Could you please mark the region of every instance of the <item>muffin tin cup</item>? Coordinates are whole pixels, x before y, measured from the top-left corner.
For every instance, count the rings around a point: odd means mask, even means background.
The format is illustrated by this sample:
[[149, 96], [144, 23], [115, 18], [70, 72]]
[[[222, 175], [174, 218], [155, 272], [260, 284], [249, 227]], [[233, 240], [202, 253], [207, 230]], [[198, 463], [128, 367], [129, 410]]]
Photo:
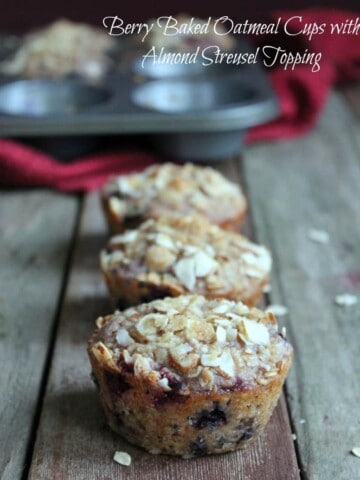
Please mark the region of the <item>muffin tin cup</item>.
[[[31, 80], [0, 78], [0, 130], [3, 136], [32, 137], [141, 134], [152, 134], [154, 143], [160, 151], [173, 157], [198, 160], [227, 157], [241, 150], [243, 137], [249, 127], [274, 119], [278, 111], [277, 102], [272, 89], [262, 69], [257, 65], [238, 66], [222, 65], [215, 67], [201, 67], [197, 64], [193, 70], [180, 69], [180, 74], [166, 75], [154, 80], [146, 66], [141, 77], [133, 74], [131, 64], [126, 72], [109, 72], [100, 85], [93, 85], [84, 81], [71, 78], [56, 80]], [[178, 65], [167, 65], [167, 69]], [[243, 44], [242, 49], [251, 47]]]
[[85, 111], [91, 107], [106, 102], [109, 98], [110, 94], [108, 90], [103, 88], [90, 85], [81, 81], [73, 80], [54, 80], [38, 79], [34, 80], [19, 80], [4, 84], [0, 86], [0, 113], [14, 116], [35, 117], [45, 117], [54, 115], [69, 116], [71, 117]]

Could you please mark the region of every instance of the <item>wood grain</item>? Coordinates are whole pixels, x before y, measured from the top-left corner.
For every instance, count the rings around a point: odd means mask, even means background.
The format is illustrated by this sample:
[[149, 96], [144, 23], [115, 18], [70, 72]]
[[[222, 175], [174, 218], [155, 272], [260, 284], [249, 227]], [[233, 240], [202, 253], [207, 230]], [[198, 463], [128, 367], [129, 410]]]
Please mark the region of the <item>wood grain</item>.
[[[188, 460], [150, 455], [130, 445], [110, 431], [105, 423], [95, 389], [90, 379], [90, 370], [86, 352], [86, 342], [94, 326], [94, 321], [98, 315], [111, 311], [98, 269], [98, 252], [105, 242], [105, 229], [99, 210], [97, 198], [92, 195], [87, 198], [80, 230], [80, 235], [62, 314], [49, 382], [35, 448], [30, 476], [31, 480], [66, 479], [89, 480], [97, 479], [166, 480], [200, 479], [212, 480], [259, 480], [294, 480], [299, 478], [291, 433], [283, 399], [275, 412], [264, 435], [248, 450], [231, 454]], [[124, 468], [112, 461], [112, 456], [116, 450], [124, 450], [130, 453], [133, 459], [132, 467]], [[236, 171], [233, 164], [230, 171]]]
[[[334, 93], [314, 132], [298, 140], [255, 146], [248, 150], [245, 157], [245, 171], [250, 200], [253, 206], [254, 223], [259, 240], [270, 246], [274, 254], [274, 264], [271, 301], [287, 305], [290, 315], [283, 320], [288, 329], [289, 338], [295, 349], [295, 359], [287, 384], [288, 397], [297, 438], [304, 478], [322, 480], [354, 480], [360, 478], [360, 461], [349, 453], [359, 442], [359, 405], [360, 393], [359, 362], [360, 310], [359, 305], [342, 309], [334, 304], [334, 297], [341, 292], [355, 293], [360, 300], [360, 226], [359, 217], [360, 195], [360, 121], [347, 107], [342, 97]], [[316, 244], [306, 236], [309, 228], [322, 229], [330, 233], [330, 244]]]
[[0, 193], [0, 257], [1, 261], [0, 276], [1, 289], [0, 294], [0, 422], [1, 427], [0, 442], [0, 477], [4, 480], [20, 478], [23, 471], [27, 448], [38, 403], [38, 398], [64, 273], [64, 269], [74, 228], [77, 208], [77, 199], [47, 192], [8, 192]]

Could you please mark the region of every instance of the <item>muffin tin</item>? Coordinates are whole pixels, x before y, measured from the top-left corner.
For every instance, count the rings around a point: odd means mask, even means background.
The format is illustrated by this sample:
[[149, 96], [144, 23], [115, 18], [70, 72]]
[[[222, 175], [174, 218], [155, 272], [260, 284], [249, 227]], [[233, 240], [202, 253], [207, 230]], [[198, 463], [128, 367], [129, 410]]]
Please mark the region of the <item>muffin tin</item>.
[[[141, 63], [139, 57], [130, 61], [126, 67], [109, 72], [100, 84], [92, 85], [80, 79], [66, 78], [61, 80], [0, 78], [0, 131], [2, 136], [13, 137], [43, 138], [68, 137], [70, 142], [76, 136], [85, 136], [137, 134], [149, 134], [160, 151], [174, 157], [197, 160], [219, 158], [239, 152], [245, 132], [249, 127], [263, 123], [274, 118], [278, 111], [276, 98], [263, 70], [257, 65], [236, 66], [221, 64], [203, 67], [200, 62], [189, 65], [154, 65], [150, 62]], [[240, 42], [237, 49], [248, 51], [252, 48], [244, 42]]]

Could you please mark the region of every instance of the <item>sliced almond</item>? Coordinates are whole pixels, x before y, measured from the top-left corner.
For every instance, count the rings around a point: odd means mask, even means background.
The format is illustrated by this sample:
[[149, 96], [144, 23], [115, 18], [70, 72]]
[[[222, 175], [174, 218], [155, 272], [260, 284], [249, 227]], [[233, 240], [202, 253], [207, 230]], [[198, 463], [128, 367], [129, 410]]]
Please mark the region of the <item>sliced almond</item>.
[[174, 266], [173, 269], [176, 276], [183, 285], [190, 291], [194, 289], [196, 282], [195, 267], [195, 263], [192, 257], [184, 257], [177, 262]]
[[125, 347], [129, 345], [134, 342], [133, 338], [131, 337], [126, 329], [119, 329], [116, 334], [116, 337], [115, 337], [118, 344]]
[[161, 278], [158, 273], [154, 272], [149, 272], [146, 277], [146, 281], [154, 284], [157, 285], [161, 284]]
[[236, 340], [238, 331], [234, 328], [230, 328], [226, 330], [226, 339], [228, 342], [232, 342]]
[[263, 273], [261, 274], [267, 273], [271, 270], [272, 260], [270, 255], [268, 251], [264, 248], [260, 249], [260, 246], [256, 255], [250, 252], [246, 252], [242, 254], [242, 259], [245, 263], [253, 268]]
[[198, 251], [198, 247], [191, 245], [186, 244], [184, 245], [183, 246], [183, 255], [186, 256], [191, 256], [193, 257]]
[[184, 357], [193, 350], [193, 347], [190, 345], [186, 343], [182, 343], [180, 344], [175, 346], [170, 349], [170, 352], [172, 356], [180, 357]]
[[343, 307], [347, 307], [355, 305], [358, 303], [358, 300], [356, 296], [351, 294], [345, 293], [343, 294], [337, 295], [335, 298], [335, 302], [338, 306]]
[[166, 392], [167, 392], [171, 391], [171, 387], [169, 385], [168, 379], [165, 377], [158, 380], [158, 385]]
[[256, 380], [259, 385], [265, 386], [269, 384], [271, 380], [272, 379], [258, 378]]
[[116, 243], [119, 244], [132, 243], [137, 238], [138, 234], [139, 233], [135, 230], [129, 230], [124, 233], [116, 236]]
[[210, 257], [214, 257], [216, 253], [216, 252], [213, 246], [209, 244], [208, 244], [206, 245], [205, 246], [205, 250], [208, 255], [210, 255]]
[[96, 325], [99, 329], [105, 324], [106, 320], [103, 316], [101, 316], [97, 318], [95, 322]]
[[226, 342], [227, 336], [227, 334], [226, 329], [221, 326], [218, 326], [216, 330], [216, 338], [218, 343], [222, 343]]
[[197, 366], [197, 367], [192, 370], [188, 372], [187, 376], [189, 377], [187, 378], [194, 378], [198, 377], [203, 370], [203, 367], [200, 365]]
[[174, 316], [169, 319], [168, 327], [167, 325], [167, 327], [168, 331], [173, 332], [180, 332], [180, 331], [185, 329], [187, 323], [187, 319], [183, 316]]
[[221, 374], [226, 377], [231, 378], [234, 376], [235, 372], [235, 366], [234, 361], [230, 352], [228, 351], [224, 351], [220, 356], [218, 359], [219, 361], [218, 366], [218, 370], [219, 368]]
[[123, 360], [124, 358], [125, 363], [130, 364], [132, 363], [132, 358], [128, 351], [129, 350], [124, 349], [122, 352]]
[[133, 355], [134, 367], [134, 372], [135, 376], [142, 376], [148, 372], [151, 371], [150, 361], [148, 358], [144, 357], [140, 354], [137, 353]]
[[351, 451], [352, 454], [357, 457], [360, 458], [360, 447], [354, 447]]
[[212, 258], [209, 255], [202, 251], [198, 251], [194, 256], [193, 258], [195, 263], [195, 276], [198, 277], [202, 277], [207, 275], [215, 269], [218, 265], [218, 263]]
[[207, 288], [210, 290], [219, 290], [223, 288], [225, 284], [224, 283], [224, 282], [219, 276], [215, 275], [209, 275], [209, 277], [207, 277], [206, 282]]
[[225, 192], [229, 193], [230, 188], [231, 184], [223, 179], [221, 175], [211, 171], [209, 171], [207, 177], [202, 186], [203, 189], [209, 197], [218, 197], [225, 193]]
[[204, 368], [201, 373], [199, 379], [200, 384], [202, 388], [209, 389], [209, 390], [213, 388], [215, 381], [214, 376], [212, 372], [209, 368]]
[[216, 314], [221, 314], [226, 313], [230, 310], [231, 306], [230, 302], [225, 302], [225, 301], [220, 303], [211, 311]]
[[239, 323], [238, 327], [241, 334], [245, 337], [247, 341], [257, 344], [261, 345], [265, 345], [269, 344], [270, 340], [270, 335], [268, 330], [265, 325], [259, 323], [255, 321], [246, 319], [242, 319]]
[[203, 353], [201, 356], [200, 360], [202, 365], [208, 367], [215, 367], [219, 366], [219, 358], [220, 352], [218, 356], [214, 353]]
[[114, 455], [113, 460], [119, 464], [125, 466], [130, 466], [131, 464], [131, 457], [128, 453], [120, 451], [116, 451]]
[[235, 306], [234, 313], [235, 313], [239, 315], [243, 315], [248, 313], [250, 311], [249, 307], [248, 307], [244, 304], [240, 302], [239, 301], [236, 307]]
[[166, 248], [156, 245], [152, 245], [147, 251], [145, 255], [145, 259], [147, 266], [150, 270], [154, 270], [162, 272], [169, 268], [176, 260], [176, 256]]
[[125, 202], [116, 197], [110, 197], [109, 202], [109, 208], [111, 212], [120, 217], [124, 215], [126, 211], [126, 206]]
[[132, 195], [137, 192], [135, 192], [136, 188], [138, 188], [144, 181], [144, 175], [140, 173], [136, 174], [136, 173], [129, 176], [119, 176], [117, 179], [117, 185], [120, 192], [126, 195]]
[[101, 254], [101, 260], [102, 262], [106, 261], [109, 262], [109, 260], [112, 264], [116, 263], [120, 263], [124, 260], [125, 256], [124, 257], [124, 252], [120, 250], [115, 250], [109, 254], [105, 252]]
[[97, 360], [101, 363], [104, 363], [110, 365], [115, 365], [113, 358], [112, 352], [106, 347], [104, 343], [100, 341], [95, 344], [92, 348], [92, 352]]
[[313, 241], [317, 243], [324, 244], [329, 243], [330, 239], [329, 233], [328, 232], [324, 230], [314, 229], [309, 229], [307, 233], [308, 238]]
[[278, 304], [271, 304], [273, 305], [269, 305], [266, 309], [265, 312], [271, 312], [276, 316], [283, 316], [287, 314], [288, 312], [288, 310], [286, 306]]
[[175, 244], [171, 238], [167, 235], [160, 233], [158, 233], [155, 238], [154, 241], [156, 244], [156, 245], [160, 246], [169, 250], [176, 250], [176, 248]]
[[165, 313], [170, 316], [177, 314], [178, 312], [176, 309], [172, 308], [169, 309], [169, 307], [165, 300], [157, 300], [152, 302], [153, 308], [155, 308], [158, 312], [163, 313]]
[[155, 351], [154, 353], [155, 357], [155, 361], [159, 364], [164, 364], [168, 362], [168, 349], [164, 347], [158, 346]]
[[244, 271], [245, 275], [246, 275], [249, 277], [257, 278], [262, 279], [264, 278], [264, 271], [260, 269], [257, 269], [253, 267], [246, 267], [246, 269]]
[[232, 324], [230, 320], [225, 318], [215, 318], [217, 319], [213, 322], [217, 325], [224, 327], [226, 329], [230, 328]]
[[199, 355], [192, 353], [188, 353], [184, 355], [178, 353], [178, 348], [171, 348], [169, 352], [171, 364], [176, 368], [183, 372], [187, 372], [194, 369], [197, 365], [199, 361]]
[[167, 316], [161, 314], [151, 313], [146, 315], [140, 319], [137, 323], [135, 327], [140, 334], [146, 338], [150, 336], [158, 334], [158, 330], [162, 330], [166, 327], [168, 320]]
[[205, 343], [210, 343], [214, 342], [216, 338], [215, 333], [214, 327], [209, 323], [205, 322], [205, 321], [198, 318], [189, 318], [186, 323], [186, 336], [189, 341], [194, 338], [199, 341]]
[[194, 191], [190, 197], [189, 199], [189, 203], [195, 207], [195, 208], [200, 210], [205, 209], [208, 202], [208, 199], [202, 192], [198, 191]]

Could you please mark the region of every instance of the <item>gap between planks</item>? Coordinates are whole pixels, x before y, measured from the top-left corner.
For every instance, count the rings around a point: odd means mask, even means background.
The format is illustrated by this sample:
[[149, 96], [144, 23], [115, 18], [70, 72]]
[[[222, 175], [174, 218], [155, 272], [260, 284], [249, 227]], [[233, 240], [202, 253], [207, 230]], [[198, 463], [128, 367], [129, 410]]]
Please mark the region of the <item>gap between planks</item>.
[[[359, 254], [360, 228], [357, 220], [360, 201], [360, 130], [359, 118], [351, 111], [341, 95], [332, 94], [328, 104], [316, 127], [310, 134], [292, 141], [267, 143], [249, 148], [245, 156], [245, 171], [249, 189], [250, 200], [256, 207], [253, 217], [259, 241], [268, 245], [274, 254], [271, 297], [274, 302], [286, 304], [290, 314], [284, 319], [295, 354], [287, 383], [288, 400], [299, 449], [303, 478], [325, 480], [357, 480], [359, 476], [359, 461], [349, 451], [358, 444], [358, 426], [357, 419], [360, 380], [358, 369], [359, 307], [342, 309], [334, 304], [334, 296], [346, 290], [360, 297], [360, 258]], [[312, 242], [307, 236], [308, 228], [324, 229], [330, 233], [330, 244], [323, 245]]]

